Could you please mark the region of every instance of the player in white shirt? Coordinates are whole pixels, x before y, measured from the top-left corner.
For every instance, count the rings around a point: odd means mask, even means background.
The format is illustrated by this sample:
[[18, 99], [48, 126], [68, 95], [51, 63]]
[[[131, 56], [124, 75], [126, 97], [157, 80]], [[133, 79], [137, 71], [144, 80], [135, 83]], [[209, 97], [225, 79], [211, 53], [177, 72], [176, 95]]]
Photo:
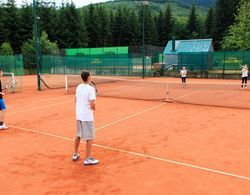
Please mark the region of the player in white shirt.
[[187, 72], [186, 68], [183, 66], [181, 72], [180, 70], [180, 74], [182, 81], [183, 86], [186, 86], [186, 82]]
[[242, 71], [241, 69], [242, 73], [242, 82], [241, 87], [242, 89], [247, 87], [248, 73], [248, 67], [246, 64], [242, 66], [241, 67]]
[[96, 96], [94, 87], [90, 86], [91, 80], [91, 76], [89, 72], [85, 71], [81, 72], [81, 77], [83, 81], [83, 83], [78, 85], [76, 91], [76, 110], [77, 130], [75, 140], [75, 150], [72, 159], [73, 161], [77, 160], [80, 156], [78, 152], [78, 148], [80, 143], [81, 138], [85, 140], [86, 142], [86, 158], [84, 161], [84, 165], [92, 165], [97, 164], [100, 162], [98, 160], [94, 159], [91, 155], [92, 144], [95, 137], [94, 118], [93, 110], [95, 110], [95, 104]]

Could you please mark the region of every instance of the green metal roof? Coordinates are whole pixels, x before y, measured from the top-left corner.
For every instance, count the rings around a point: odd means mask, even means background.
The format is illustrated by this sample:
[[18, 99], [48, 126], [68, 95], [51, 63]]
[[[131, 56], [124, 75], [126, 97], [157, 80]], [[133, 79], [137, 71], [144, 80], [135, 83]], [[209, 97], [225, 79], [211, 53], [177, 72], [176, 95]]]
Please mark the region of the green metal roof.
[[175, 51], [172, 51], [172, 41], [168, 41], [166, 48], [164, 50], [164, 54], [166, 55], [173, 54], [177, 54], [181, 52], [191, 52], [195, 53], [196, 52], [206, 52], [213, 51], [212, 43], [212, 39], [194, 39], [192, 40], [176, 40], [175, 43]]

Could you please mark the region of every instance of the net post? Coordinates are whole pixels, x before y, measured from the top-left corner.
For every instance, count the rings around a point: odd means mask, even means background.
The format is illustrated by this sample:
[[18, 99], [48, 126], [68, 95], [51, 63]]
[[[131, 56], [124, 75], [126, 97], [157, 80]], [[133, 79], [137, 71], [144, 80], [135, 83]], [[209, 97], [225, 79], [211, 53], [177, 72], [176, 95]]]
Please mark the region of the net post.
[[167, 100], [169, 100], [169, 82], [167, 82], [167, 93], [166, 91], [167, 95]]
[[15, 92], [16, 86], [16, 85], [14, 73], [11, 73], [12, 83], [13, 89]]
[[66, 95], [68, 92], [68, 75], [65, 75], [65, 85]]
[[171, 103], [174, 101], [170, 99], [169, 96], [169, 82], [167, 82], [166, 86], [167, 84], [166, 89], [166, 97], [163, 101], [163, 102], [167, 102]]

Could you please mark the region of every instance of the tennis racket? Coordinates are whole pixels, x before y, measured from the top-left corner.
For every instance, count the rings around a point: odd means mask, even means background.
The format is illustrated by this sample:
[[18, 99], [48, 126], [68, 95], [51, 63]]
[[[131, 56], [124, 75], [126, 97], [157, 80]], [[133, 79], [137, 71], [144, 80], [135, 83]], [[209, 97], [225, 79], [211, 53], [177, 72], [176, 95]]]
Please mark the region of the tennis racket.
[[90, 83], [90, 87], [91, 85], [95, 90], [96, 95], [98, 91], [96, 85], [94, 81], [91, 81]]
[[11, 79], [10, 79], [6, 81], [5, 84], [5, 88], [4, 89], [6, 93], [11, 89], [13, 89], [13, 92], [16, 86], [17, 82], [18, 81]]

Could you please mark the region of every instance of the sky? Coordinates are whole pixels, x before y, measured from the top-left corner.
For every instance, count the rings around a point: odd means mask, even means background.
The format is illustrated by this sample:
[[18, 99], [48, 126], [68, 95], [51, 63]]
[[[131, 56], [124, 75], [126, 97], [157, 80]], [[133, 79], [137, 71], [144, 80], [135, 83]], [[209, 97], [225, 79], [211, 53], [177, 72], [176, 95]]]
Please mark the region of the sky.
[[[93, 3], [93, 4], [96, 3], [108, 1], [111, 1], [109, 0], [72, 0], [76, 6], [76, 7], [80, 7]], [[24, 0], [16, 0], [16, 4], [19, 6], [23, 3], [21, 2], [26, 0]], [[61, 5], [62, 0], [50, 0], [53, 2], [54, 1], [58, 4], [56, 5]], [[33, 2], [33, 0], [27, 0], [28, 4], [29, 3]], [[63, 0], [65, 3], [67, 0]], [[71, 2], [71, 0], [68, 0], [69, 1], [67, 2]]]

